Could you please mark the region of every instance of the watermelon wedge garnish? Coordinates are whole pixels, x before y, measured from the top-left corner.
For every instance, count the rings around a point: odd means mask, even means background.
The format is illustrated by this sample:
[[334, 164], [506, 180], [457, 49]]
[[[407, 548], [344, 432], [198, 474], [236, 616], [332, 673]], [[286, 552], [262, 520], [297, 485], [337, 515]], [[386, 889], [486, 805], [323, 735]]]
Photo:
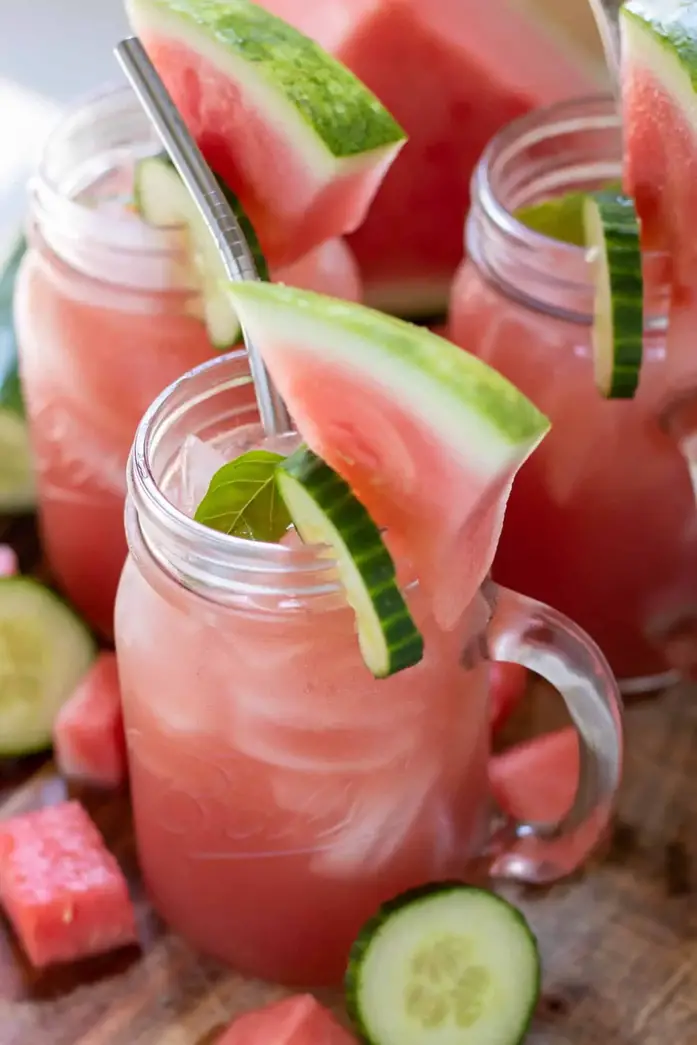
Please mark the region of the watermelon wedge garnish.
[[691, 216], [697, 214], [697, 21], [697, 4], [691, 0], [630, 0], [621, 11], [622, 47], [622, 86], [625, 134], [624, 190], [635, 200], [642, 224], [644, 246], [650, 249], [668, 251], [674, 302], [679, 304], [692, 298], [697, 280], [697, 238], [691, 233]]
[[399, 559], [408, 559], [432, 600], [434, 613], [444, 628], [454, 624], [490, 568], [501, 528], [506, 501], [516, 472], [548, 431], [548, 420], [514, 386], [480, 360], [425, 329], [358, 305], [275, 284], [242, 283], [229, 286], [228, 292], [247, 331], [257, 345], [301, 435], [313, 451], [342, 476], [379, 526], [387, 528], [387, 541]]
[[403, 131], [379, 101], [357, 78], [310, 39], [248, 0], [126, 0], [128, 16], [210, 166], [237, 196], [256, 231], [270, 266], [288, 265], [324, 241], [354, 230], [362, 221], [386, 171], [406, 140]]

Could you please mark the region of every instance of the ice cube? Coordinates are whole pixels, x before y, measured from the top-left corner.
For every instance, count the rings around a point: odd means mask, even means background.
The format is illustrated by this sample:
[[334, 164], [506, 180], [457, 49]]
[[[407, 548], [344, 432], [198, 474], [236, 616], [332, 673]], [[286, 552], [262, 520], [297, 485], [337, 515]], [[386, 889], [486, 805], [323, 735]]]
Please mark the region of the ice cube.
[[221, 450], [191, 434], [186, 437], [182, 446], [180, 458], [181, 479], [179, 493], [181, 501], [178, 506], [183, 512], [191, 517], [205, 495], [212, 477], [218, 469], [230, 459]]

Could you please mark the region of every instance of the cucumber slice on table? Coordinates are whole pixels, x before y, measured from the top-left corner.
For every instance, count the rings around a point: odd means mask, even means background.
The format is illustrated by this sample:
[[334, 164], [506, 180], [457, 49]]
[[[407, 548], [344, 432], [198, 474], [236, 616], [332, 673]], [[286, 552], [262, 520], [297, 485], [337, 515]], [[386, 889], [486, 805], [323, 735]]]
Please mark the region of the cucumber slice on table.
[[411, 890], [386, 904], [362, 930], [351, 951], [346, 978], [347, 1009], [360, 1035], [371, 1045], [519, 1045], [526, 1036], [540, 992], [541, 965], [536, 939], [520, 911], [493, 893], [459, 883], [439, 883]]
[[56, 594], [32, 578], [15, 576], [0, 579], [0, 756], [20, 756], [50, 747], [54, 721], [60, 707], [70, 696], [96, 655], [96, 645], [87, 627]]
[[13, 299], [15, 280], [20, 263], [26, 250], [26, 241], [20, 237], [0, 272], [0, 512], [9, 513], [30, 511], [35, 507], [36, 495], [33, 462], [19, 378], [17, 341], [13, 322]]
[[335, 558], [340, 579], [345, 589], [347, 599], [355, 613], [359, 644], [364, 661], [375, 677], [384, 678], [419, 662], [423, 655], [423, 641], [397, 584], [394, 563], [375, 523], [345, 481], [309, 449], [302, 447], [280, 464], [277, 474], [278, 486], [296, 529], [306, 543], [327, 545]]
[[[222, 351], [240, 342], [242, 334], [235, 310], [226, 294], [218, 288], [228, 280], [216, 243], [190, 194], [173, 164], [165, 153], [139, 161], [135, 169], [134, 201], [138, 213], [148, 224], [162, 228], [184, 226], [189, 234], [193, 257], [201, 287], [204, 316], [211, 344]], [[269, 280], [268, 269], [253, 227], [236, 198], [223, 184], [219, 182], [223, 194], [232, 207], [251, 250], [260, 279]]]
[[597, 387], [607, 398], [632, 398], [638, 386], [642, 359], [644, 318], [643, 311], [643, 282], [639, 224], [633, 201], [619, 193], [606, 191], [587, 196], [584, 208], [584, 219], [587, 247], [591, 249], [596, 281], [595, 308], [593, 334], [595, 375]]

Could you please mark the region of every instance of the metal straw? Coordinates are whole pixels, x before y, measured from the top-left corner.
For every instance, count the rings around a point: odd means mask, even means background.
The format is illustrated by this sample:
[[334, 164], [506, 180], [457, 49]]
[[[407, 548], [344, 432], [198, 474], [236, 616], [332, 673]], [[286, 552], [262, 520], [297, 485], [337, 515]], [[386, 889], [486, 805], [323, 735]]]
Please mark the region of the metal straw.
[[[227, 274], [232, 281], [259, 279], [251, 252], [235, 215], [220, 189], [216, 179], [186, 127], [172, 99], [138, 39], [130, 37], [117, 45], [115, 53], [143, 108], [153, 124], [182, 179], [191, 194], [216, 242]], [[272, 383], [259, 352], [241, 323], [261, 421], [266, 435], [271, 436], [291, 431], [291, 423], [287, 408]]]
[[598, 28], [616, 96], [620, 97], [621, 55], [621, 43], [619, 18], [623, 0], [590, 0], [590, 5]]

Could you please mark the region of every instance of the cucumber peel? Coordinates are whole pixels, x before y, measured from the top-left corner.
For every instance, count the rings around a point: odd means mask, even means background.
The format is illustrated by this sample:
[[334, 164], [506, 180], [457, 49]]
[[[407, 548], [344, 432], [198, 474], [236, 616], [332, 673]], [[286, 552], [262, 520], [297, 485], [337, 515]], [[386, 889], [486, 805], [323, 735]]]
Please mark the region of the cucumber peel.
[[584, 221], [587, 245], [595, 273], [595, 301], [593, 335], [594, 363], [596, 384], [603, 395], [609, 398], [632, 398], [638, 386], [642, 361], [644, 320], [642, 263], [639, 220], [632, 199], [615, 192], [607, 191], [589, 195], [584, 204]]
[[370, 1045], [520, 1045], [526, 1037], [540, 993], [541, 965], [537, 942], [522, 913], [495, 893], [456, 882], [442, 882], [413, 889], [384, 904], [361, 931], [351, 950], [345, 981], [347, 1010], [357, 1032]]
[[71, 695], [96, 655], [96, 644], [87, 626], [59, 596], [35, 579], [21, 576], [0, 578], [0, 756], [21, 756], [50, 748], [54, 722], [60, 708]]
[[[146, 223], [159, 228], [169, 228], [181, 226], [186, 230], [203, 301], [203, 315], [212, 345], [222, 351], [242, 341], [242, 332], [237, 315], [228, 295], [221, 288], [228, 277], [215, 240], [191, 195], [181, 179], [172, 161], [165, 153], [140, 160], [136, 165], [134, 176], [134, 202], [137, 212]], [[269, 280], [268, 267], [252, 224], [236, 198], [219, 179], [220, 189], [236, 216], [249, 247], [260, 279]]]
[[336, 561], [337, 569], [349, 603], [355, 614], [359, 644], [365, 664], [376, 678], [383, 678], [417, 664], [423, 658], [423, 641], [397, 584], [395, 566], [378, 528], [345, 481], [309, 449], [302, 447], [279, 464], [277, 479], [279, 489], [296, 529], [305, 543], [327, 545]]

